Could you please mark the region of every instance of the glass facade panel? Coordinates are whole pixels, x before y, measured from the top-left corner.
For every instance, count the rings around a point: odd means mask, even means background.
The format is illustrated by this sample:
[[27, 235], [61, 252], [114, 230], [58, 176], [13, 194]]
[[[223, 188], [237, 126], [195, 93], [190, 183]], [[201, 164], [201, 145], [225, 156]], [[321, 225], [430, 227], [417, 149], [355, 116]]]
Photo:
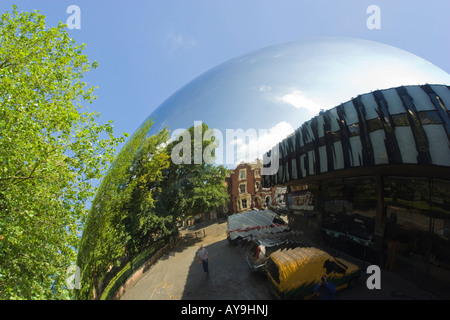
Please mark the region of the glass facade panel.
[[373, 239], [375, 226], [376, 208], [376, 179], [373, 177], [359, 177], [361, 178], [338, 179], [325, 181], [321, 182], [322, 197], [323, 197], [322, 223], [324, 239], [327, 245], [336, 249], [344, 251], [365, 261], [370, 261], [374, 262], [376, 258]]
[[385, 178], [385, 196], [384, 200], [387, 208], [386, 215], [386, 223], [385, 242], [387, 251], [386, 262], [386, 267], [393, 270], [397, 271], [405, 269], [409, 270], [413, 265], [420, 265], [422, 260], [426, 257], [428, 249], [427, 232], [429, 229], [429, 219], [426, 214], [429, 208], [426, 199], [429, 199], [429, 185], [427, 179], [419, 179], [395, 177]]
[[362, 166], [362, 157], [363, 159], [361, 141], [359, 136], [355, 136], [357, 137], [352, 137], [349, 139], [351, 148], [352, 160], [352, 166]]
[[412, 97], [414, 104], [415, 107], [417, 111], [434, 110], [436, 110], [433, 104], [428, 96], [420, 87], [416, 86], [408, 86], [406, 87], [405, 87], [408, 94]]
[[394, 89], [387, 89], [382, 92], [385, 99], [386, 100], [388, 109], [391, 115], [402, 113], [405, 113], [405, 110], [403, 106], [400, 98], [397, 93], [398, 92]]
[[417, 157], [418, 155], [417, 150], [415, 147], [415, 142], [413, 134], [410, 127], [396, 127], [394, 132], [397, 140], [401, 155], [403, 163], [417, 163]]
[[406, 113], [402, 113], [398, 114], [392, 115], [392, 119], [396, 128], [397, 127], [409, 126], [409, 122], [408, 117]]
[[339, 121], [339, 116], [338, 116], [336, 108], [332, 108], [334, 109], [329, 110], [330, 128], [331, 132], [335, 132], [340, 130]]
[[279, 164], [278, 172], [277, 173], [278, 177], [278, 181], [282, 181], [283, 180], [284, 172], [284, 168], [283, 164]]
[[320, 165], [320, 169], [321, 173], [325, 172], [328, 170], [327, 163], [327, 154], [326, 147], [324, 146], [320, 147], [319, 146], [319, 151]]
[[293, 180], [300, 178], [298, 177], [297, 168], [297, 162], [295, 158], [291, 160], [292, 174], [292, 179], [295, 179]]
[[300, 128], [296, 130], [295, 134], [298, 134], [299, 141], [298, 142], [299, 146], [302, 147], [304, 146], [304, 141], [302, 133], [302, 129], [301, 131]]
[[449, 239], [450, 213], [450, 182], [430, 178], [398, 177], [386, 177], [384, 185], [384, 199], [386, 208], [385, 244], [386, 254], [385, 267], [400, 273], [407, 278], [413, 279], [435, 291], [439, 291], [450, 283], [450, 243]]
[[434, 92], [436, 92], [445, 106], [447, 111], [450, 111], [450, 90], [446, 89], [448, 88], [444, 86], [431, 85], [431, 89], [432, 88]]
[[377, 111], [378, 107], [373, 95], [365, 95], [361, 96], [361, 102], [363, 103], [365, 112], [365, 119], [368, 120], [374, 119], [379, 117]]
[[379, 164], [386, 164], [389, 162], [388, 159], [385, 142], [385, 134], [384, 130], [376, 130], [378, 131], [370, 132], [369, 135], [371, 140], [374, 153], [374, 160], [376, 165]]
[[350, 101], [343, 104], [345, 116], [345, 121], [347, 125], [350, 125], [358, 122], [358, 116], [353, 103], [354, 102]]
[[431, 159], [431, 163], [438, 165], [448, 165], [450, 157], [450, 145], [447, 134], [443, 125], [424, 125], [423, 128], [426, 134], [428, 142]]
[[432, 245], [430, 259], [430, 272], [435, 278], [450, 282], [450, 181], [435, 179], [432, 182], [431, 206], [432, 214], [431, 228], [432, 236]]
[[355, 123], [347, 126], [349, 132], [349, 136], [352, 137], [359, 136], [360, 132], [360, 128], [359, 123]]
[[334, 170], [344, 169], [344, 162], [343, 153], [342, 144], [340, 141], [333, 143], [334, 154], [333, 152], [334, 166]]
[[308, 157], [309, 163], [308, 162], [309, 168], [309, 172], [307, 173], [311, 175], [315, 174], [314, 170], [315, 166], [315, 153], [313, 151], [309, 151], [308, 153]]
[[437, 111], [421, 111], [423, 112], [419, 112], [419, 116], [421, 124], [423, 125], [434, 124], [442, 124], [442, 121]]
[[318, 138], [320, 138], [324, 136], [324, 121], [323, 116], [319, 115], [317, 118], [317, 130]]
[[[346, 253], [368, 263], [376, 264], [393, 271], [414, 282], [424, 289], [442, 297], [450, 298], [450, 181], [432, 178], [415, 177], [385, 176], [379, 178], [373, 176], [319, 180], [316, 188], [305, 188], [300, 185], [292, 186], [288, 198], [289, 209], [298, 211], [304, 217], [317, 219], [326, 246]], [[378, 203], [383, 200], [383, 207]]]
[[312, 142], [314, 137], [311, 127], [311, 121], [310, 121], [306, 123], [305, 124], [305, 129], [304, 133], [305, 133], [303, 136], [305, 140], [305, 144], [306, 143]]
[[306, 177], [306, 168], [305, 163], [306, 159], [306, 155], [302, 154], [300, 157], [300, 163], [301, 173], [302, 177]]

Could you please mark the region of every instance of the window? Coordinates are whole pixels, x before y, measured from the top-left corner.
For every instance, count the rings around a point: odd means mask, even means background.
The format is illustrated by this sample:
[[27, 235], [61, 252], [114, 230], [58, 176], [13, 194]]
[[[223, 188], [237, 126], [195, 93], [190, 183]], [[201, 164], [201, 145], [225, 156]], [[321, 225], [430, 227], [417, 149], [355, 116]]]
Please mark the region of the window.
[[[402, 273], [405, 278], [431, 284], [430, 279], [450, 279], [450, 271], [449, 267], [450, 259], [450, 181], [438, 179], [418, 177], [400, 177], [390, 176], [384, 178], [384, 201], [386, 205], [386, 227], [385, 231], [386, 259], [385, 266], [391, 270]], [[428, 290], [433, 293], [435, 287], [426, 285]]]
[[246, 171], [248, 170], [244, 169], [241, 169], [239, 172], [239, 179], [246, 179]]
[[244, 183], [242, 184], [240, 184], [239, 187], [239, 191], [241, 194], [246, 193], [246, 184]]
[[257, 181], [255, 183], [255, 191], [259, 191], [260, 187], [260, 183], [261, 182]]
[[245, 209], [247, 208], [247, 201], [248, 200], [244, 199], [242, 201], [242, 208]]
[[430, 261], [433, 246], [430, 233], [433, 229], [436, 217], [430, 209], [430, 182], [427, 178], [411, 177], [395, 177], [391, 176], [384, 179], [384, 199], [386, 206], [386, 220], [385, 239], [387, 251], [387, 256], [386, 265], [389, 269], [401, 272], [405, 272], [405, 276], [410, 276], [405, 270], [425, 261]]
[[375, 262], [376, 258], [376, 253], [373, 249], [377, 200], [377, 182], [375, 176], [368, 176], [364, 177], [327, 180], [321, 182], [321, 194], [323, 201], [320, 205], [322, 214], [322, 227], [327, 230], [332, 230], [332, 232], [324, 234], [325, 243], [330, 247], [343, 251], [355, 257], [368, 261]]
[[255, 169], [254, 172], [254, 174], [255, 178], [259, 178], [260, 176], [259, 169]]

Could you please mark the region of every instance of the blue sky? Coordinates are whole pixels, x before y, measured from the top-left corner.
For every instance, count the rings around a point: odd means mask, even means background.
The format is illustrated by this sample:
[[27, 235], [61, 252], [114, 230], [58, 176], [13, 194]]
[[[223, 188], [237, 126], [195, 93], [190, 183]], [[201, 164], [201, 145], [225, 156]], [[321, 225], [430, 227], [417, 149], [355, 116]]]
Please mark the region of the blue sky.
[[[376, 41], [394, 46], [424, 58], [450, 74], [450, 43], [449, 39], [450, 23], [450, 1], [446, 0], [386, 0], [319, 0], [315, 1], [291, 0], [152, 0], [132, 0], [128, 1], [104, 0], [76, 1], [50, 0], [6, 1], [0, 2], [0, 12], [10, 11], [13, 3], [22, 11], [38, 10], [47, 17], [47, 26], [55, 26], [59, 20], [65, 23], [70, 14], [65, 12], [70, 5], [77, 5], [81, 10], [81, 29], [69, 30], [69, 34], [79, 43], [87, 43], [85, 52], [92, 61], [98, 61], [100, 66], [86, 77], [89, 84], [98, 86], [96, 93], [99, 98], [89, 107], [101, 113], [101, 123], [112, 119], [117, 133], [126, 132], [131, 133], [167, 98], [188, 82], [213, 67], [227, 60], [254, 50], [277, 43], [320, 36], [352, 37]], [[369, 30], [365, 24], [370, 15], [365, 12], [369, 5], [377, 5], [381, 10], [381, 30]]]

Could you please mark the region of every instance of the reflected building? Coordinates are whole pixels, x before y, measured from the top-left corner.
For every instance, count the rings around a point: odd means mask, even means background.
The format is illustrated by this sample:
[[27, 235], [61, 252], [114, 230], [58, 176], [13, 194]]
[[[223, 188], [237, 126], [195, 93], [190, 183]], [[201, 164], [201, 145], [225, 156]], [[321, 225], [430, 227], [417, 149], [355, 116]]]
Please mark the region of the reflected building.
[[303, 124], [295, 132], [279, 143], [279, 169], [276, 175], [264, 175], [262, 181], [264, 188], [280, 184], [288, 186], [288, 198], [289, 215], [292, 226], [315, 230], [326, 245], [348, 253], [370, 263], [374, 263], [401, 274], [418, 284], [444, 297], [449, 298], [450, 278], [450, 87], [445, 85], [427, 85], [402, 86], [363, 94], [322, 113]]
[[284, 198], [286, 187], [275, 187], [263, 188], [261, 182], [261, 175], [262, 161], [258, 159], [253, 163], [241, 163], [232, 170], [228, 170], [225, 182], [227, 186], [227, 191], [230, 197], [230, 200], [228, 206], [228, 213], [238, 213], [257, 209], [255, 210], [270, 208], [284, 207], [285, 203]]

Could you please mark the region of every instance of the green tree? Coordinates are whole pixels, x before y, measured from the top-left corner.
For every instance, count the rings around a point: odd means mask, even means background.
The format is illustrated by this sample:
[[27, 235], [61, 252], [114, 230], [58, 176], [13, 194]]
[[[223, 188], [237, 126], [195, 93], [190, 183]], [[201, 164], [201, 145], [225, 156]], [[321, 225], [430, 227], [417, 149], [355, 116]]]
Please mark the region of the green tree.
[[[164, 177], [161, 183], [161, 191], [157, 197], [158, 200], [157, 207], [160, 214], [171, 215], [175, 221], [179, 218], [186, 218], [220, 209], [226, 204], [229, 198], [225, 184], [226, 168], [222, 166], [216, 166], [209, 161], [205, 161], [204, 155], [209, 155], [211, 151], [211, 160], [214, 160], [214, 151], [218, 146], [218, 142], [213, 139], [202, 139], [202, 143], [195, 143], [194, 136], [205, 137], [209, 129], [204, 122], [202, 126], [192, 127], [187, 130], [188, 135], [181, 134], [179, 138], [171, 142], [167, 148], [167, 153], [171, 155], [174, 149], [178, 151], [180, 143], [185, 143], [183, 136], [190, 138], [190, 147], [184, 150], [180, 150], [180, 158], [186, 150], [191, 151], [185, 159], [189, 158], [191, 160], [186, 163], [177, 164], [171, 161], [169, 168], [162, 173]], [[196, 153], [202, 155], [201, 164], [199, 160], [195, 161], [195, 157]]]
[[117, 156], [108, 173], [103, 180], [94, 200], [83, 231], [77, 263], [81, 270], [81, 289], [76, 292], [77, 298], [84, 299], [98, 298], [107, 284], [109, 272], [115, 267], [120, 267], [122, 263], [131, 259], [144, 248], [158, 238], [173, 231], [166, 226], [171, 224], [171, 217], [158, 216], [154, 210], [155, 204], [152, 195], [158, 190], [159, 182], [162, 177], [162, 170], [169, 166], [169, 157], [165, 151], [165, 146], [168, 140], [168, 132], [166, 128], [154, 136], [146, 137], [153, 121], [146, 121], [130, 139]]
[[118, 144], [124, 141], [123, 137], [114, 138], [112, 122], [101, 125], [97, 123], [98, 113], [88, 111], [84, 105], [89, 104], [96, 98], [93, 94], [94, 87], [89, 87], [83, 80], [84, 75], [98, 64], [90, 63], [83, 53], [84, 45], [77, 45], [69, 36], [62, 22], [57, 27], [45, 28], [45, 17], [37, 12], [18, 12], [14, 5], [11, 13], [7, 12], [1, 16], [0, 25], [0, 299], [34, 299], [69, 298], [66, 286], [66, 270], [75, 263], [81, 228], [86, 218], [85, 204], [96, 192], [91, 180], [100, 179], [112, 160]]

